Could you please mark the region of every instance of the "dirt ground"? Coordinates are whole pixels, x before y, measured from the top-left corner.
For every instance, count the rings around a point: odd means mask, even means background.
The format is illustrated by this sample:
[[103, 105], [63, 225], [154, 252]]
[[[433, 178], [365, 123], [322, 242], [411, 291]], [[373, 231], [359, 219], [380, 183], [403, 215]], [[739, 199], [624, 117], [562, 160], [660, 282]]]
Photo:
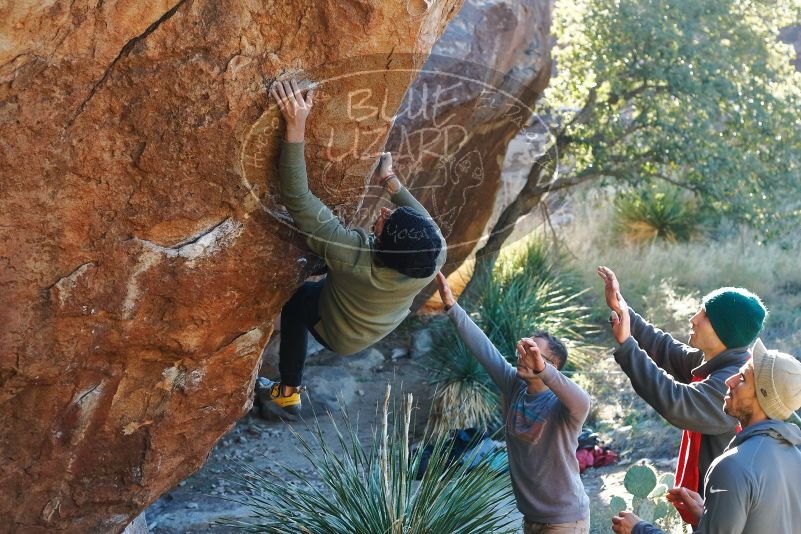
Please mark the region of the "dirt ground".
[[[237, 530], [213, 524], [222, 517], [245, 518], [251, 515], [248, 508], [230, 500], [234, 495], [231, 470], [239, 462], [257, 469], [276, 469], [280, 464], [297, 469], [313, 478], [314, 470], [298, 449], [299, 445], [285, 422], [263, 420], [251, 412], [217, 443], [203, 467], [164, 495], [146, 510], [147, 525], [153, 534], [232, 533]], [[627, 381], [607, 354], [599, 354], [594, 368], [575, 379], [593, 395], [594, 403], [587, 426], [599, 431], [607, 444], [620, 454], [619, 464], [588, 470], [581, 476], [591, 501], [591, 533], [611, 532], [608, 502], [613, 495], [626, 495], [622, 483], [625, 472], [631, 463], [646, 458], [661, 472], [672, 471], [680, 432], [667, 425], [633, 393]], [[325, 411], [331, 407], [330, 394], [341, 384], [350, 389], [352, 398], [346, 408], [352, 421], [358, 421], [358, 433], [363, 443], [370, 443], [378, 409], [384, 398], [387, 384], [391, 384], [393, 393], [412, 393], [418, 404], [416, 415], [416, 435], [422, 435], [430, 405], [432, 388], [426, 383], [425, 356], [390, 358], [394, 350], [396, 356], [414, 345], [414, 338], [425, 326], [426, 320], [412, 319], [386, 340], [375, 347], [384, 355], [383, 361], [376, 360], [376, 354], [356, 365], [336, 357], [311, 357], [306, 375], [326, 377], [330, 372], [334, 378], [323, 387], [332, 389], [326, 392], [311, 391], [304, 401], [302, 417], [311, 422], [316, 414], [324, 435], [333, 435], [333, 425]], [[311, 437], [310, 428], [301, 421], [291, 426], [304, 437]], [[334, 420], [342, 424], [342, 412], [333, 410]], [[520, 516], [510, 503], [508, 513]], [[319, 401], [323, 393], [328, 396], [328, 401]]]

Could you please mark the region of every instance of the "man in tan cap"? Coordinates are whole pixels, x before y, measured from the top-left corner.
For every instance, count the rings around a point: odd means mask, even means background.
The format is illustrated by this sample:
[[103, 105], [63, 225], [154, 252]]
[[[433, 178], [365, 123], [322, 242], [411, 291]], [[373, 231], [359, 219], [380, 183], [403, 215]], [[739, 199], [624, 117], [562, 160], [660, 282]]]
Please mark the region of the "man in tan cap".
[[[672, 488], [667, 496], [677, 509], [689, 512], [699, 520], [696, 533], [761, 533], [788, 533], [801, 531], [801, 488], [798, 483], [801, 477], [801, 429], [793, 423], [783, 422], [792, 417], [798, 418], [794, 411], [801, 408], [801, 363], [791, 355], [767, 350], [759, 339], [753, 348], [753, 358], [741, 367], [740, 372], [727, 380], [728, 391], [724, 399], [724, 411], [738, 419], [743, 428], [735, 437], [722, 455], [715, 459], [706, 475], [705, 498], [685, 488]], [[617, 533], [653, 534], [663, 532], [629, 512], [621, 512], [613, 521], [612, 529]]]

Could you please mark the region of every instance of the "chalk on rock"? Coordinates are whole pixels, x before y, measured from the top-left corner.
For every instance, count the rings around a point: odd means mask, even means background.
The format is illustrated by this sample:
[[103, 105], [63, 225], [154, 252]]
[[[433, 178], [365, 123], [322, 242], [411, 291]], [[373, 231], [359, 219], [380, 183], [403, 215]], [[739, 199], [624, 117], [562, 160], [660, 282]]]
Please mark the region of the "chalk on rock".
[[146, 520], [146, 515], [144, 511], [139, 515], [124, 529], [123, 534], [151, 534]]

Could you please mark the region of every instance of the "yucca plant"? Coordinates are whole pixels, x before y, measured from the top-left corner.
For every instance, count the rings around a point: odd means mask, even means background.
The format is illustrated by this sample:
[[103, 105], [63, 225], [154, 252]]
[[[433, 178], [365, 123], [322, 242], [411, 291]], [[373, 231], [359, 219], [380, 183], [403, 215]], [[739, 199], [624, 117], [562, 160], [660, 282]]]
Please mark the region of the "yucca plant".
[[[585, 340], [598, 330], [590, 322], [589, 309], [578, 301], [585, 290], [579, 289], [576, 279], [564, 266], [567, 262], [562, 254], [552, 248], [542, 239], [531, 238], [516, 250], [502, 254], [492, 274], [477, 282], [475, 290], [462, 306], [473, 313], [473, 318], [499, 350], [512, 362], [516, 359], [515, 345], [518, 340], [541, 329], [561, 338], [570, 349], [569, 368], [574, 369], [586, 366], [595, 347], [585, 344]], [[435, 434], [444, 434], [450, 429], [472, 427], [488, 430], [500, 421], [496, 391], [485, 372], [468, 351], [448, 321], [439, 325], [438, 342], [426, 363], [426, 369], [430, 371], [430, 382], [436, 387], [428, 429]]]
[[438, 342], [428, 356], [425, 365], [431, 383], [435, 385], [430, 415], [427, 424], [426, 435], [442, 436], [448, 433], [451, 429], [465, 428], [493, 429], [500, 426], [497, 391], [491, 383], [487, 374], [469, 351], [448, 321], [441, 321], [435, 325], [435, 338]]
[[579, 303], [578, 299], [587, 290], [578, 290], [556, 277], [549, 279], [538, 279], [521, 273], [506, 280], [495, 278], [485, 285], [478, 307], [481, 326], [498, 349], [512, 361], [516, 359], [515, 344], [521, 338], [532, 334], [537, 330], [546, 330], [563, 340], [570, 350], [570, 368], [580, 367], [588, 363], [589, 352], [582, 344], [586, 337], [598, 331], [589, 321], [589, 308]]
[[697, 233], [697, 211], [691, 199], [682, 191], [660, 187], [621, 191], [614, 200], [614, 227], [617, 233], [632, 242], [641, 243], [662, 239], [672, 243], [688, 241]]
[[[380, 432], [375, 432], [370, 446], [363, 445], [345, 412], [345, 431], [334, 422], [337, 448], [333, 447], [323, 435], [316, 419], [311, 442], [292, 430], [302, 452], [319, 477], [318, 485], [305, 473], [286, 467], [281, 472], [261, 471], [240, 464], [235, 472], [235, 483], [241, 488], [234, 501], [249, 506], [255, 516], [249, 520], [227, 520], [222, 523], [246, 532], [275, 533], [290, 532], [340, 534], [398, 534], [500, 532], [513, 532], [512, 521], [503, 511], [513, 497], [508, 477], [489, 468], [490, 456], [470, 465], [475, 458], [467, 458], [462, 463], [449, 461], [449, 446], [444, 438], [433, 441], [433, 449], [420, 482], [414, 480], [422, 462], [424, 446], [412, 450], [409, 445], [413, 398], [409, 394], [399, 417], [390, 424], [389, 385], [384, 402]], [[294, 482], [289, 490], [286, 481]]]

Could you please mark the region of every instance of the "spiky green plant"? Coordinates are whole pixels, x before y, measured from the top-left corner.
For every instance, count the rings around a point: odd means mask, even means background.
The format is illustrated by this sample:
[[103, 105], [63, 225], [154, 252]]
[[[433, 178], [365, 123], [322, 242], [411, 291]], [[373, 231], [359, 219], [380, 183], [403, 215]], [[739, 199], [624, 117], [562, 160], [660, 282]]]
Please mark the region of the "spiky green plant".
[[241, 464], [235, 472], [235, 483], [241, 488], [235, 501], [250, 507], [255, 515], [251, 520], [224, 520], [223, 524], [248, 532], [271, 533], [290, 532], [340, 534], [417, 534], [437, 532], [468, 534], [476, 532], [513, 532], [508, 515], [501, 512], [512, 497], [508, 477], [489, 468], [487, 457], [468, 468], [474, 457], [462, 463], [449, 463], [449, 447], [444, 439], [435, 440], [428, 465], [418, 484], [414, 479], [421, 465], [423, 446], [413, 451], [409, 446], [412, 406], [412, 397], [408, 396], [400, 416], [389, 422], [390, 389], [388, 385], [384, 404], [380, 432], [375, 432], [370, 446], [363, 445], [346, 414], [344, 431], [334, 422], [336, 448], [323, 435], [319, 422], [315, 420], [312, 440], [307, 440], [293, 430], [302, 452], [320, 480], [318, 485], [304, 472], [284, 467], [281, 472], [259, 471]]
[[584, 292], [570, 286], [558, 277], [542, 279], [527, 276], [521, 272], [505, 280], [495, 278], [485, 285], [478, 307], [481, 326], [499, 350], [511, 360], [516, 359], [515, 345], [520, 338], [532, 335], [536, 330], [546, 330], [564, 341], [570, 350], [571, 368], [587, 363], [587, 353], [580, 344], [595, 328], [589, 322], [589, 309], [577, 301]]
[[427, 422], [426, 435], [441, 436], [456, 428], [474, 428], [489, 429], [499, 426], [498, 394], [486, 373], [478, 362], [471, 354], [448, 321], [440, 321], [435, 327], [435, 339], [439, 340], [429, 354], [425, 364], [431, 381], [435, 386], [430, 416]]
[[491, 276], [481, 281], [475, 304], [468, 301], [466, 305], [476, 310], [479, 324], [499, 350], [512, 361], [516, 360], [515, 345], [518, 339], [532, 334], [535, 330], [546, 330], [558, 337], [568, 346], [572, 361], [571, 368], [580, 367], [588, 363], [588, 352], [595, 348], [584, 343], [588, 337], [598, 332], [597, 327], [590, 322], [590, 309], [580, 302], [580, 297], [588, 290], [579, 286], [577, 275], [572, 272], [568, 258], [558, 249], [543, 238], [533, 236], [501, 256]]
[[[512, 362], [516, 359], [515, 345], [518, 340], [540, 330], [546, 330], [561, 339], [569, 349], [569, 369], [580, 368], [590, 362], [590, 352], [596, 348], [585, 343], [586, 338], [598, 330], [589, 322], [589, 309], [578, 301], [583, 292], [568, 269], [566, 259], [543, 239], [531, 238], [516, 249], [502, 255], [491, 276], [485, 277], [474, 286], [477, 290], [461, 305], [472, 312], [473, 318], [499, 350]], [[482, 429], [492, 428], [499, 420], [496, 390], [485, 372], [464, 345], [450, 323], [446, 321], [438, 325], [438, 342], [425, 365], [436, 388], [428, 430], [441, 434], [455, 428], [475, 427]]]
[[614, 226], [616, 233], [635, 243], [644, 243], [659, 239], [674, 243], [687, 241], [698, 233], [698, 212], [691, 197], [681, 191], [664, 187], [643, 188], [622, 191], [616, 197], [614, 203]]

